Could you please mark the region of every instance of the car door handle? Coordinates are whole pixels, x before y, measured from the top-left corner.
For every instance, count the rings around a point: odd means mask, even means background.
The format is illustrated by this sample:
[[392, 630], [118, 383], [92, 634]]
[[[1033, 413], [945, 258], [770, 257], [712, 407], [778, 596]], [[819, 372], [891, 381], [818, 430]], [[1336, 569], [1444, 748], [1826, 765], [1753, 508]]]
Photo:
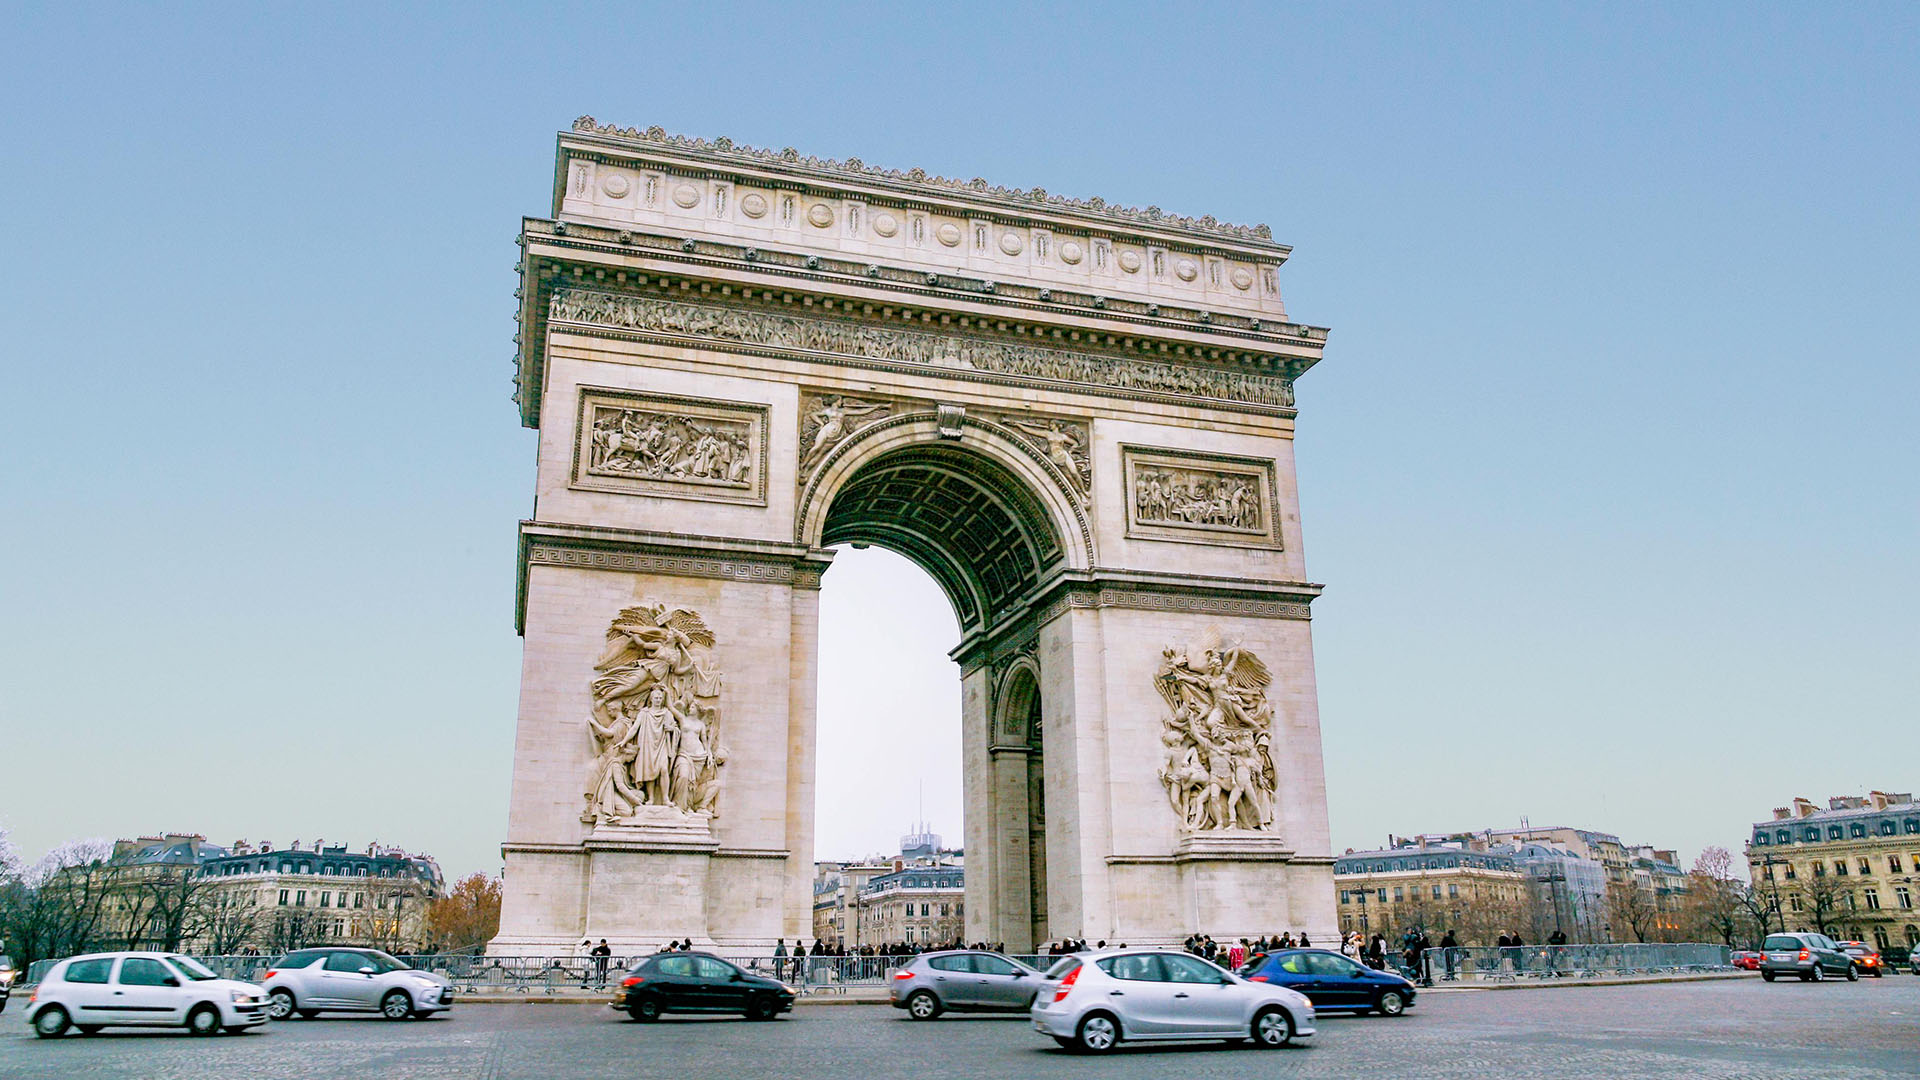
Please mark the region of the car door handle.
[[113, 991], [113, 996], [120, 996], [125, 992], [121, 991]]
[[1125, 996], [1123, 991], [1115, 990], [1110, 992], [1110, 996]]
[[1182, 998], [1186, 998], [1190, 996], [1185, 992], [1178, 992], [1172, 996], [1177, 999]]

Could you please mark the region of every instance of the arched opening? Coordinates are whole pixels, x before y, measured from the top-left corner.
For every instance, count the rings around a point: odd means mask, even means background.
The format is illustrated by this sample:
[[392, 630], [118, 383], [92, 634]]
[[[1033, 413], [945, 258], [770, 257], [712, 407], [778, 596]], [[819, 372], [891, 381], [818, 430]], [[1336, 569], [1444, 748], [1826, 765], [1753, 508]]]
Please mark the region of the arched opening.
[[[910, 908], [917, 916], [905, 922], [863, 911], [862, 885], [853, 873], [832, 887], [846, 945], [921, 944], [933, 938], [1001, 941], [1022, 952], [1047, 939], [1047, 913], [1042, 679], [1033, 651], [1033, 600], [1069, 562], [1056, 507], [1005, 459], [951, 439], [921, 438], [876, 448], [815, 489], [826, 506], [814, 509], [818, 546], [839, 548], [851, 587], [872, 589], [875, 577], [900, 581], [898, 569], [876, 576], [859, 549], [874, 546], [897, 554], [926, 572], [948, 601], [957, 631], [946, 678], [961, 677], [957, 709], [951, 681], [940, 687], [925, 679], [912, 691], [931, 707], [900, 707], [893, 735], [867, 727], [863, 736], [883, 739], [898, 749], [885, 783], [860, 782], [823, 751], [817, 773], [823, 855], [843, 855], [828, 801], [881, 799], [869, 808], [891, 822], [912, 821], [918, 804], [901, 800], [901, 771], [926, 780], [928, 791], [944, 792], [955, 780], [964, 792], [960, 836], [965, 868], [964, 921], [942, 924], [934, 915], [943, 908], [959, 912], [957, 898], [934, 898]], [[822, 745], [844, 746], [834, 712], [874, 716], [862, 688], [837, 684], [862, 677], [841, 651], [879, 655], [896, 645], [834, 630], [842, 609], [832, 568], [823, 580], [819, 712]], [[894, 628], [901, 604], [916, 604], [910, 588], [898, 587], [860, 598], [888, 618], [874, 618], [867, 633], [926, 638], [925, 627], [939, 618], [922, 610], [909, 631]], [[958, 754], [943, 761], [924, 756], [944, 742], [939, 735], [910, 729], [958, 714]], [[899, 694], [895, 671], [871, 692]], [[858, 761], [889, 761], [885, 754], [859, 754]]]

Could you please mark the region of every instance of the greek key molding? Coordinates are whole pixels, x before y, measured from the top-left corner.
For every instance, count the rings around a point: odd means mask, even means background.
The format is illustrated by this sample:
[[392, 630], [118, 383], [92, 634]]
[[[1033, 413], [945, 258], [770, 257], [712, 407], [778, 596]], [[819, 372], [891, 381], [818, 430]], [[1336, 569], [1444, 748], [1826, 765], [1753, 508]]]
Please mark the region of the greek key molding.
[[960, 335], [931, 333], [832, 319], [802, 317], [683, 301], [565, 287], [555, 289], [549, 302], [549, 322], [601, 327], [686, 339], [698, 345], [729, 342], [867, 366], [889, 363], [964, 377], [996, 377], [1024, 382], [1060, 384], [1122, 392], [1166, 395], [1183, 399], [1204, 398], [1271, 408], [1294, 408], [1293, 384], [1287, 378], [1095, 354]]
[[1126, 589], [1103, 588], [1096, 592], [1074, 591], [1057, 597], [1039, 610], [1035, 617], [1035, 625], [1043, 625], [1072, 609], [1112, 608], [1209, 615], [1310, 620], [1310, 604], [1301, 602], [1240, 597], [1227, 597]]

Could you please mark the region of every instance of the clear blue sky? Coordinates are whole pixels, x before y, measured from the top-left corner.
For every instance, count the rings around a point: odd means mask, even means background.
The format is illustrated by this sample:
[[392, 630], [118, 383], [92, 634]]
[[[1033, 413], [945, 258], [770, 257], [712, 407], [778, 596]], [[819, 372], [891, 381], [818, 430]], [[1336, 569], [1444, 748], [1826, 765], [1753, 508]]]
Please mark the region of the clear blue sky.
[[[63, 838], [185, 828], [231, 838], [385, 840], [436, 852], [452, 871], [498, 867], [520, 650], [511, 628], [514, 524], [531, 506], [534, 439], [508, 403], [517, 218], [547, 211], [555, 132], [578, 115], [1261, 223], [1297, 249], [1281, 280], [1295, 318], [1334, 328], [1326, 361], [1302, 381], [1298, 454], [1309, 569], [1329, 586], [1314, 623], [1336, 848], [1377, 844], [1389, 832], [1568, 822], [1684, 849], [1740, 842], [1745, 824], [1792, 796], [1920, 786], [1920, 591], [1914, 326], [1920, 225], [1920, 10], [1911, 5], [941, 6], [543, 5], [523, 10], [11, 5], [0, 28], [0, 358], [0, 818], [30, 856]], [[829, 577], [827, 679], [911, 651], [888, 705], [825, 689], [824, 782], [913, 775], [937, 829], [959, 832], [953, 669], [937, 653], [953, 624], [929, 584], [874, 556]], [[874, 851], [905, 828], [909, 802], [883, 795], [876, 814], [822, 823], [823, 853]]]

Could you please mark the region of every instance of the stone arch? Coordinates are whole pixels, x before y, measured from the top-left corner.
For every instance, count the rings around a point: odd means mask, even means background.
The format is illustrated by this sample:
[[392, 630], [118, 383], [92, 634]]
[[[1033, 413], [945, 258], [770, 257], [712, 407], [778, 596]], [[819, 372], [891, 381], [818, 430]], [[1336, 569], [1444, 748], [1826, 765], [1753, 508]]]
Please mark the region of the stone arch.
[[956, 427], [935, 413], [913, 413], [873, 422], [836, 446], [803, 485], [796, 516], [796, 539], [814, 548], [843, 543], [872, 543], [903, 553], [928, 571], [948, 595], [965, 634], [989, 629], [1019, 611], [1041, 585], [1063, 569], [1085, 570], [1095, 565], [1091, 528], [1071, 480], [1018, 435], [991, 421], [967, 417]]
[[1009, 663], [1000, 677], [994, 693], [995, 717], [993, 738], [996, 745], [1039, 747], [1040, 733], [1034, 723], [1039, 709], [1041, 671], [1037, 662], [1032, 655], [1021, 655]]

